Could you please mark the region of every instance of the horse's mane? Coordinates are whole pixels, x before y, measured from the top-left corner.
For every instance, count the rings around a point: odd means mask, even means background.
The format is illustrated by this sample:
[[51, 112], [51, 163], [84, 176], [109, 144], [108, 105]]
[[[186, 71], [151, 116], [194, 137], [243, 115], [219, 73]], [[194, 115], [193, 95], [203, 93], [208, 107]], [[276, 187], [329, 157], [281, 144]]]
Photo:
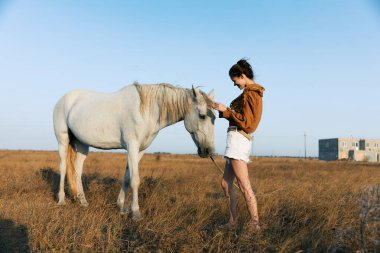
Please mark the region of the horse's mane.
[[139, 94], [140, 98], [140, 114], [150, 113], [154, 114], [154, 107], [158, 104], [159, 110], [160, 123], [173, 123], [183, 118], [186, 113], [190, 110], [191, 106], [191, 101], [192, 97], [191, 90], [165, 83], [150, 85], [141, 85], [137, 83], [132, 84], [135, 86]]

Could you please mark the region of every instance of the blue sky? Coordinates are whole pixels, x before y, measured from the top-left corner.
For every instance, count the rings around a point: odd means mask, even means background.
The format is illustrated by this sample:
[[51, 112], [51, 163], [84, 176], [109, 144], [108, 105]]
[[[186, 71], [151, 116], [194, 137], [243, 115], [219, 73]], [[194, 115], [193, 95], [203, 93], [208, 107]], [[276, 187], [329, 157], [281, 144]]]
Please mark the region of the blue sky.
[[[266, 88], [262, 121], [255, 135], [253, 155], [304, 155], [304, 133], [307, 139], [307, 155], [318, 156], [318, 139], [338, 137], [380, 138], [380, 2], [373, 0], [360, 0], [335, 1], [327, 0], [305, 1], [292, 0], [244, 1], [84, 1], [21, 1], [0, 0], [0, 149], [17, 149], [56, 150], [57, 146], [52, 126], [52, 110], [56, 101], [70, 89], [83, 88], [106, 92], [112, 92], [135, 81], [142, 83], [155, 83], [166, 82], [190, 88], [192, 84], [201, 86], [204, 91], [215, 90], [217, 101], [227, 104], [241, 92], [231, 84], [227, 70], [240, 58], [247, 57], [254, 68], [257, 82]], [[162, 130], [147, 152], [196, 153], [196, 148], [181, 122]], [[227, 120], [217, 119], [215, 123], [215, 140], [216, 150], [219, 154], [224, 152]]]

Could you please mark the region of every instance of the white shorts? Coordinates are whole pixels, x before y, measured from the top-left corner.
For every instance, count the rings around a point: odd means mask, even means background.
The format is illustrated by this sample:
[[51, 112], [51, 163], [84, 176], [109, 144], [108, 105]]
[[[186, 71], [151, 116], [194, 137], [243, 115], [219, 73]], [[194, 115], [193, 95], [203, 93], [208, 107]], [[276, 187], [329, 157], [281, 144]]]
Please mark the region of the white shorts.
[[226, 147], [224, 156], [228, 162], [228, 158], [232, 159], [241, 160], [247, 163], [250, 161], [249, 158], [251, 152], [252, 142], [253, 141], [248, 140], [246, 137], [239, 133], [235, 131], [229, 131], [228, 133], [227, 131]]

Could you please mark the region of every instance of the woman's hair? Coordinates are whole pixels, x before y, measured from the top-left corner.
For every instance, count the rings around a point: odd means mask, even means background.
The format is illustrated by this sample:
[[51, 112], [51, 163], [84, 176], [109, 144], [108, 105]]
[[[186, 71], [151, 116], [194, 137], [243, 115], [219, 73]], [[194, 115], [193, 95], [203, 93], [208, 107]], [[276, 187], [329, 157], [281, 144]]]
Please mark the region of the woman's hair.
[[248, 78], [253, 80], [254, 78], [254, 73], [252, 68], [250, 64], [244, 59], [242, 59], [240, 60], [230, 68], [229, 72], [229, 76], [232, 78], [233, 77], [239, 77], [243, 74], [245, 74]]

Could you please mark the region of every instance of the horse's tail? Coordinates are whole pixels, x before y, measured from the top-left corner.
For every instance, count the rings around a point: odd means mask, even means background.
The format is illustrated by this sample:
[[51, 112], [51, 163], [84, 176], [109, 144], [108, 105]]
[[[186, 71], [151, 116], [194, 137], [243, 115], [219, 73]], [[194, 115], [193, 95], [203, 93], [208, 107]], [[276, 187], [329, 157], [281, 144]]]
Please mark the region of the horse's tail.
[[67, 168], [67, 174], [68, 184], [71, 192], [74, 196], [74, 198], [77, 194], [76, 175], [74, 164], [76, 157], [76, 152], [74, 148], [73, 138], [74, 139], [75, 138], [69, 129], [69, 143], [68, 147], [66, 160]]

